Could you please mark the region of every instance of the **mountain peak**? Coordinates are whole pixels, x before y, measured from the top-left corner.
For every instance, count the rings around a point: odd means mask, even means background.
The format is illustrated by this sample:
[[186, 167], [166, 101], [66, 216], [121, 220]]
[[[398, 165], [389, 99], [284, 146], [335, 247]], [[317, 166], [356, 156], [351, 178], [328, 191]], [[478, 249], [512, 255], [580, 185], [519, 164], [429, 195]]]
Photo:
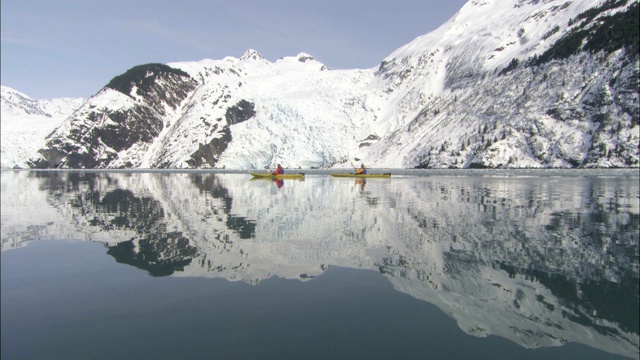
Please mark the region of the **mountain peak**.
[[302, 52], [296, 56], [299, 62], [303, 62], [303, 63], [308, 61], [309, 60], [315, 60], [314, 57], [306, 53]]
[[264, 60], [263, 56], [260, 53], [253, 49], [248, 49], [240, 59], [241, 60], [249, 60], [247, 59], [256, 60]]
[[5, 86], [1, 86], [2, 100], [2, 113], [22, 114], [31, 115], [36, 115], [49, 116], [36, 101], [25, 94], [12, 88]]

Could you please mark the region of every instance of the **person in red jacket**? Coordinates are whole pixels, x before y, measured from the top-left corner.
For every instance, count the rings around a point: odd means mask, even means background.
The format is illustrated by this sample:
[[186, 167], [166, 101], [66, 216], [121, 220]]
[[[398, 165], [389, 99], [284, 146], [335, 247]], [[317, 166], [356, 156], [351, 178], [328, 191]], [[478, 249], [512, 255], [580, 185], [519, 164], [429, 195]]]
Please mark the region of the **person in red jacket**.
[[279, 175], [284, 174], [284, 170], [280, 164], [278, 164], [277, 167], [277, 169], [271, 174], [275, 175]]
[[356, 170], [356, 174], [366, 174], [366, 169], [364, 163], [363, 165], [362, 163], [360, 168]]

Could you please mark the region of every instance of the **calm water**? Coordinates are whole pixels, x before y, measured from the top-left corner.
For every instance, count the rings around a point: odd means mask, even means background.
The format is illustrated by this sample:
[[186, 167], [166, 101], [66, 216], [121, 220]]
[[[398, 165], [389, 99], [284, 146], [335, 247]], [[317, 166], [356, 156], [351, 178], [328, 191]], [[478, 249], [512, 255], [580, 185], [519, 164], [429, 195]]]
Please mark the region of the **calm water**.
[[169, 172], [55, 172], [1, 171], [1, 205], [1, 323], [2, 359], [549, 359], [619, 359], [639, 357], [639, 288], [640, 196], [638, 171], [404, 171], [397, 171], [391, 179], [370, 179], [365, 182], [331, 177], [321, 171], [313, 171], [302, 181], [251, 180], [245, 173]]

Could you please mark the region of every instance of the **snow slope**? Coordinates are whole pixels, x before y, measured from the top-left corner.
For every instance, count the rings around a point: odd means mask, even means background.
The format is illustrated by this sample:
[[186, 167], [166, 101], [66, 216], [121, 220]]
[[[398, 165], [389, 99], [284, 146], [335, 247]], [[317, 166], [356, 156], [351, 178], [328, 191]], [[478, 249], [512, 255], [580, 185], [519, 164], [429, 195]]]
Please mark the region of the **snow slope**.
[[46, 100], [34, 100], [22, 93], [8, 87], [1, 86], [0, 142], [1, 146], [0, 155], [2, 168], [28, 168], [26, 161], [45, 145], [45, 138], [68, 116], [85, 101], [80, 98], [62, 98]]
[[[521, 63], [541, 55], [563, 37], [580, 27], [581, 22], [572, 22], [578, 15], [605, 3], [597, 0], [567, 1], [484, 0], [469, 2], [449, 21], [433, 32], [418, 38], [395, 51], [383, 61], [377, 77], [390, 96], [380, 117], [386, 119], [374, 132], [386, 134], [377, 146], [372, 146], [364, 158], [381, 166], [400, 167], [511, 167], [638, 166], [638, 111], [638, 56], [628, 62], [623, 51], [596, 55], [584, 51], [566, 59], [536, 66], [522, 65], [505, 74], [501, 74], [515, 58]], [[603, 140], [601, 145], [611, 148], [622, 146], [629, 149], [625, 160], [617, 158], [587, 160], [602, 125], [592, 113], [606, 114], [607, 118], [616, 123], [614, 138]], [[588, 109], [588, 103], [598, 88], [609, 94], [612, 101], [595, 104], [595, 109]], [[624, 72], [630, 72], [631, 85], [624, 89], [613, 89], [612, 83]], [[628, 9], [624, 7], [602, 12], [603, 16]], [[632, 93], [630, 98], [624, 98], [626, 93]]]

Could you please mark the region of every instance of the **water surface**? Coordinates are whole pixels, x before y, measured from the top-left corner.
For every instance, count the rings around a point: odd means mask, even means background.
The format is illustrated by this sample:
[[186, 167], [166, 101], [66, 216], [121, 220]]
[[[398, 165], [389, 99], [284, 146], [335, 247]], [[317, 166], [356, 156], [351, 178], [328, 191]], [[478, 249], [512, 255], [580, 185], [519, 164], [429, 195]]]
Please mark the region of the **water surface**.
[[265, 358], [404, 359], [449, 358], [595, 359], [638, 358], [638, 259], [640, 198], [637, 171], [429, 171], [397, 170], [392, 178], [361, 181], [331, 177], [322, 171], [313, 171], [302, 181], [251, 180], [249, 174], [229, 172], [66, 172], [2, 171], [2, 359], [73, 358], [189, 358], [236, 359]]

